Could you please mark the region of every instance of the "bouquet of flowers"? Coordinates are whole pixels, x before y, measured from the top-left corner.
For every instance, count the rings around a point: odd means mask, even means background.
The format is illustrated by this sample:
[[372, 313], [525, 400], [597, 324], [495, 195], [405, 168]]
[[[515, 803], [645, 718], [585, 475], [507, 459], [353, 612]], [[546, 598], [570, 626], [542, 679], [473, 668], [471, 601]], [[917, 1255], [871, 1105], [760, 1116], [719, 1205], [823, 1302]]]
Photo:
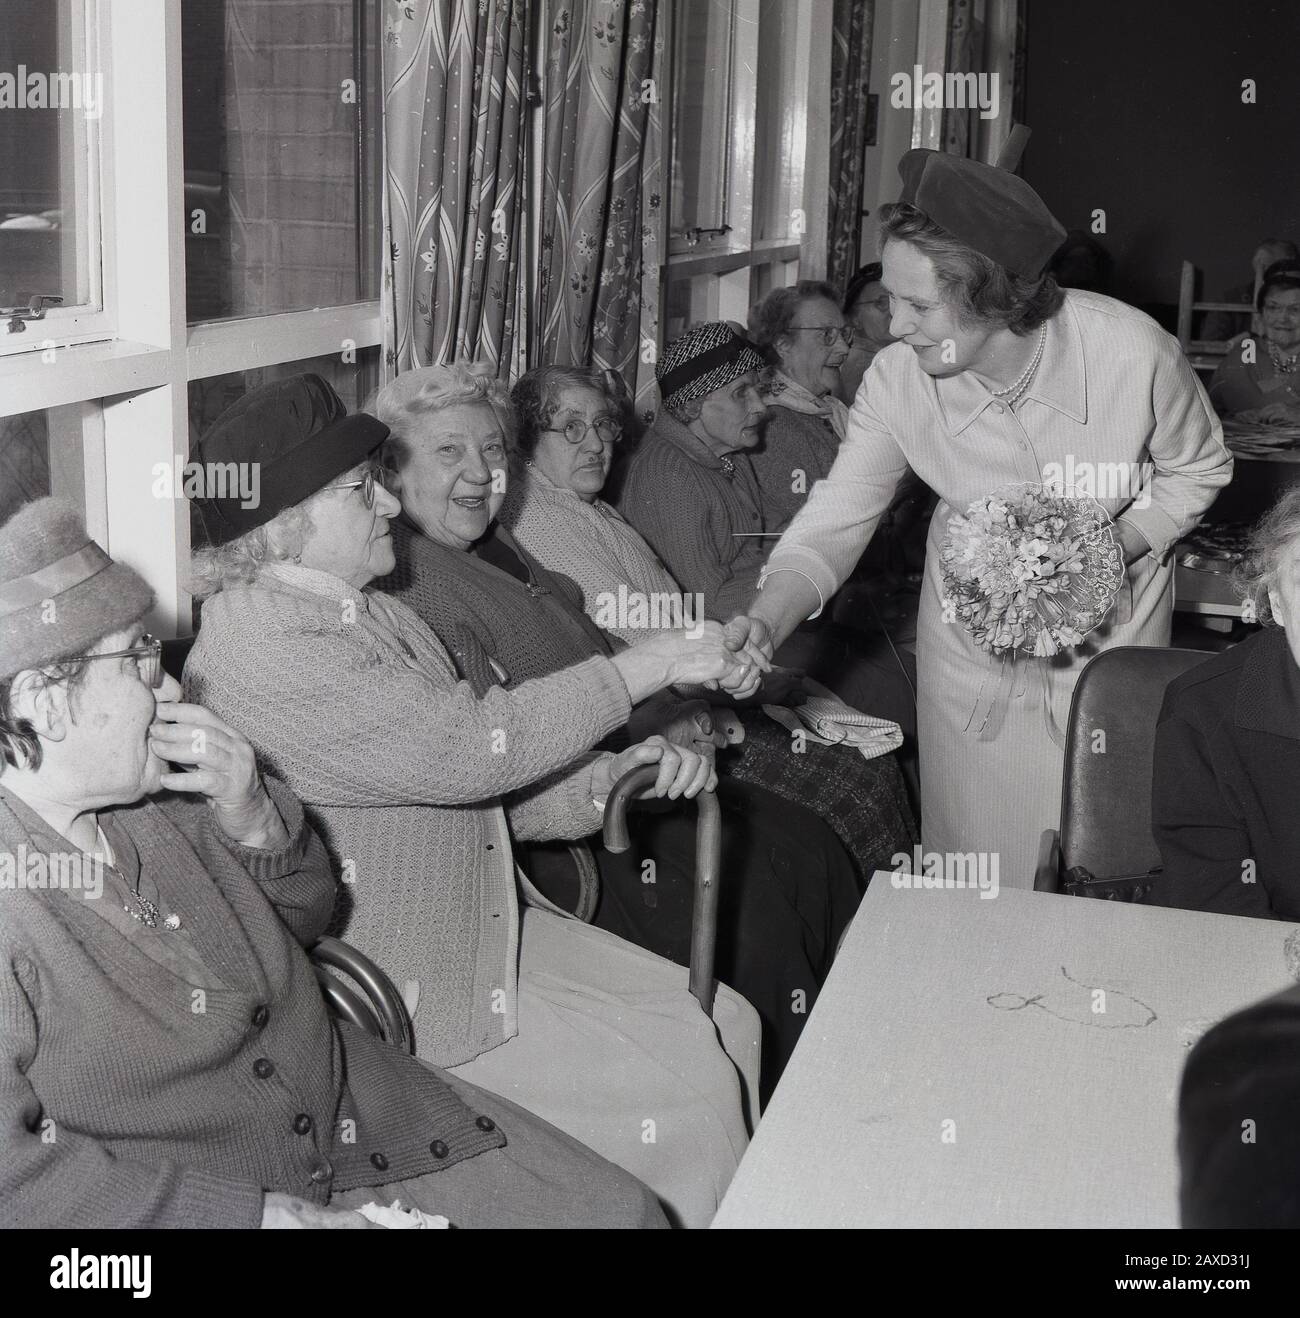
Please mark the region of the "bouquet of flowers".
[[1029, 485], [1001, 490], [974, 502], [964, 515], [951, 516], [941, 553], [945, 621], [960, 620], [981, 648], [998, 658], [1018, 652], [1044, 658], [1078, 645], [1106, 616], [1124, 577], [1123, 559], [1107, 512], [1092, 499], [1072, 497]]

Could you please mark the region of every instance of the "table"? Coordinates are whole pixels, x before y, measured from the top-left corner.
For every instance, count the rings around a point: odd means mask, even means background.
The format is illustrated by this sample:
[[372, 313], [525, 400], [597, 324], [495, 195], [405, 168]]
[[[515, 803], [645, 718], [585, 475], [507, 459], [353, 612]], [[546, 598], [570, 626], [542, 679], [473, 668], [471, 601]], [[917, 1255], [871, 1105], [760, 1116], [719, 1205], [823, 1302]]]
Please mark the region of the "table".
[[1289, 985], [1300, 933], [1297, 925], [1007, 889], [988, 900], [975, 889], [896, 889], [884, 872], [876, 874], [775, 1094], [713, 1223], [713, 1227], [1177, 1227], [1176, 1100], [1189, 1047], [1212, 1022]]

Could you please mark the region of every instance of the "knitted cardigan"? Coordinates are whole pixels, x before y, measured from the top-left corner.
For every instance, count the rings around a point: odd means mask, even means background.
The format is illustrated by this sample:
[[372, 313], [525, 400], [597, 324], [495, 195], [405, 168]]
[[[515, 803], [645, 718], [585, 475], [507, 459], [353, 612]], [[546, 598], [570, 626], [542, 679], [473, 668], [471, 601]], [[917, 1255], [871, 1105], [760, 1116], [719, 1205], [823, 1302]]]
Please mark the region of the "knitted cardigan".
[[663, 410], [628, 464], [618, 508], [641, 533], [685, 591], [703, 595], [705, 615], [724, 622], [749, 608], [769, 549], [776, 541], [757, 534], [765, 531], [759, 486], [746, 452], [728, 455], [732, 471], [682, 424]]
[[627, 522], [617, 510], [599, 498], [587, 503], [571, 490], [557, 486], [533, 466], [511, 484], [499, 514], [499, 522], [525, 551], [553, 572], [574, 583], [581, 596], [581, 604], [588, 616], [595, 619], [599, 610], [605, 630], [631, 645], [646, 635], [645, 627], [620, 626], [617, 617], [600, 608], [602, 597], [618, 600], [620, 588], [634, 595], [665, 598], [678, 594], [680, 588], [639, 532]]
[[769, 531], [782, 533], [803, 505], [816, 482], [827, 477], [837, 455], [840, 443], [830, 419], [782, 406], [779, 401], [769, 400], [769, 418], [764, 429], [762, 445], [750, 453], [750, 460], [759, 484], [765, 527]]
[[418, 985], [414, 1021], [418, 1054], [442, 1066], [458, 1065], [506, 1041], [517, 1032], [518, 913], [515, 870], [506, 815], [520, 839], [583, 837], [601, 824], [591, 792], [592, 746], [630, 716], [627, 688], [608, 658], [597, 658], [507, 692], [495, 687], [481, 699], [457, 675], [442, 644], [406, 606], [373, 590], [358, 591], [331, 575], [282, 564], [264, 570], [252, 585], [228, 587], [208, 602], [186, 670], [187, 687], [250, 738], [262, 762], [292, 787], [307, 805], [344, 882], [338, 928], [401, 986]]
[[[427, 1174], [504, 1143], [500, 1130], [485, 1132], [438, 1074], [387, 1044], [329, 1018], [312, 966], [302, 950], [324, 931], [334, 886], [325, 854], [292, 794], [270, 779], [267, 784], [293, 841], [279, 852], [246, 848], [226, 837], [203, 802], [171, 795], [98, 812], [124, 877], [103, 870], [103, 892], [92, 901], [87, 888], [28, 889], [0, 880], [0, 1225], [62, 1229], [121, 1227], [257, 1227], [266, 1190], [289, 1192], [323, 1205], [336, 1192]], [[31, 874], [33, 856], [80, 854], [13, 794], [0, 790], [0, 849]], [[183, 935], [115, 918], [136, 872], [167, 910], [181, 914], [186, 956], [168, 950]], [[440, 1162], [428, 1147], [439, 1138], [451, 1152]]]

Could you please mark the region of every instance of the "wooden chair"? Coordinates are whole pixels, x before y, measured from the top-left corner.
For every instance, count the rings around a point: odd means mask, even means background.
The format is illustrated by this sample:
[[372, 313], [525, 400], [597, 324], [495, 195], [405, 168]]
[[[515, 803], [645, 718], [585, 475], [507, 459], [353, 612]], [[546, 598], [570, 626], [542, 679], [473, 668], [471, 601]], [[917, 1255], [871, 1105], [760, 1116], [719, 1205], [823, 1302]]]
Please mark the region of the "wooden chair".
[[1212, 374], [1228, 351], [1231, 340], [1192, 339], [1193, 323], [1196, 313], [1209, 312], [1240, 313], [1245, 319], [1241, 329], [1248, 331], [1253, 308], [1246, 304], [1195, 300], [1196, 268], [1192, 262], [1183, 260], [1181, 268], [1177, 329], [1177, 337], [1184, 353], [1195, 371]]
[[1151, 808], [1152, 766], [1156, 726], [1166, 687], [1173, 679], [1212, 656], [1208, 651], [1141, 647], [1118, 647], [1101, 652], [1083, 669], [1073, 694], [1066, 740], [1060, 827], [1043, 832], [1034, 882], [1035, 891], [1059, 892], [1062, 874], [1080, 865], [1099, 879], [1147, 874], [1162, 863], [1152, 835]]

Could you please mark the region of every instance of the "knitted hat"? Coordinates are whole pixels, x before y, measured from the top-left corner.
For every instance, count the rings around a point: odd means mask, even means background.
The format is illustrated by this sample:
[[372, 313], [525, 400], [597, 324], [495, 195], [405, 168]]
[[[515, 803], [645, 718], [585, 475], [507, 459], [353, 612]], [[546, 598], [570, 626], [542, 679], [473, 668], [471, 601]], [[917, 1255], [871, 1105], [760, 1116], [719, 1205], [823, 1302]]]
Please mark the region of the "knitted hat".
[[670, 410], [714, 392], [747, 373], [763, 370], [765, 362], [753, 344], [726, 322], [709, 322], [692, 327], [670, 345], [656, 365], [655, 371], [664, 405]]
[[904, 189], [900, 200], [917, 208], [952, 236], [1014, 274], [1036, 279], [1068, 235], [1031, 186], [1010, 171], [940, 151], [918, 148], [905, 153], [898, 166]]
[[153, 604], [153, 591], [131, 567], [113, 561], [88, 535], [75, 508], [65, 502], [47, 497], [22, 506], [0, 529], [0, 677], [10, 677], [19, 672], [87, 651], [97, 641], [138, 621]]
[[[224, 412], [197, 444], [190, 461], [196, 464], [238, 464], [236, 470], [256, 469], [257, 482], [224, 479], [220, 486], [230, 494], [195, 498], [209, 543], [220, 546], [272, 520], [280, 512], [301, 502], [371, 455], [389, 435], [388, 427], [365, 413], [350, 415], [332, 387], [317, 374], [305, 374], [270, 383], [247, 394]], [[258, 491], [255, 500], [241, 498], [239, 487]]]

